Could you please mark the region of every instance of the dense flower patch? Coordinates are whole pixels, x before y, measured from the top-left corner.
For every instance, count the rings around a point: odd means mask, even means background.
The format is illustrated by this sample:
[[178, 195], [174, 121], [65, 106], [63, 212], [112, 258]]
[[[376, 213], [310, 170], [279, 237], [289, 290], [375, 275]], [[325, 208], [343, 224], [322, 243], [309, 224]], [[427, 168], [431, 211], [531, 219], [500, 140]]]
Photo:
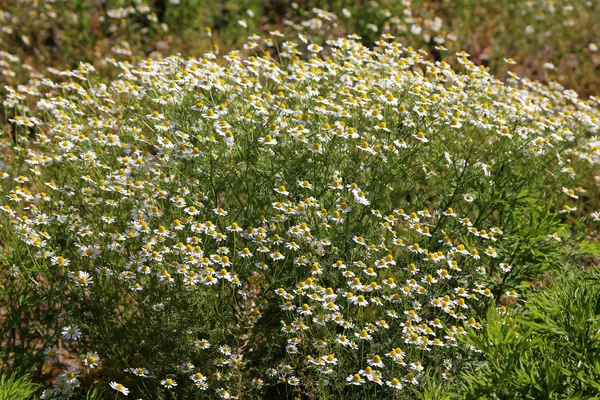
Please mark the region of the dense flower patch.
[[[598, 220], [598, 214], [582, 207], [587, 193], [581, 178], [596, 171], [600, 153], [598, 99], [580, 100], [574, 92], [521, 79], [514, 75], [503, 84], [459, 52], [459, 72], [443, 62], [434, 62], [384, 36], [369, 50], [353, 37], [327, 41], [327, 45], [286, 41], [276, 31], [266, 40], [277, 44], [277, 53], [263, 52], [264, 40], [255, 35], [241, 52], [184, 59], [176, 56], [134, 64], [109, 60], [121, 73], [109, 84], [98, 83], [92, 66], [87, 65], [11, 90], [4, 103], [14, 129], [4, 140], [2, 227], [4, 298], [26, 300], [7, 304], [8, 315], [27, 322], [4, 321], [11, 327], [9, 362], [34, 368], [50, 382], [44, 398], [70, 397], [97, 381], [112, 394], [152, 397], [201, 393], [210, 398], [259, 397], [275, 393], [322, 398], [409, 398], [433, 379], [451, 381], [460, 368], [481, 356], [459, 339], [469, 331], [481, 330], [488, 307], [516, 305], [523, 285], [575, 250], [577, 219]], [[31, 313], [32, 300], [45, 305]]]

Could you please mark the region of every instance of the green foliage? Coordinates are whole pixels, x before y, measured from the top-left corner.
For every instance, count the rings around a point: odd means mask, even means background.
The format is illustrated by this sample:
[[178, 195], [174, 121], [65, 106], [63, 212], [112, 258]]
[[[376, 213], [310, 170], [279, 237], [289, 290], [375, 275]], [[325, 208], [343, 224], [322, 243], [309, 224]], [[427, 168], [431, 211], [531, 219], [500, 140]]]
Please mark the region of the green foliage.
[[457, 389], [455, 380], [445, 376], [443, 379], [428, 372], [425, 377], [424, 388], [413, 388], [413, 394], [415, 399], [422, 400], [453, 400], [453, 394]]
[[97, 388], [93, 388], [88, 390], [85, 394], [84, 400], [102, 400], [106, 397], [105, 396], [103, 391]]
[[20, 376], [15, 373], [5, 373], [0, 374], [0, 400], [27, 400], [32, 399], [39, 387], [39, 385], [30, 381], [27, 376]]
[[486, 325], [482, 332], [470, 331], [463, 341], [483, 353], [484, 361], [473, 365], [461, 376], [464, 387], [463, 398], [567, 399], [596, 399], [600, 398], [600, 320], [600, 270], [585, 271], [574, 266], [564, 270], [562, 276], [550, 280], [546, 289], [527, 293], [521, 312], [499, 312], [494, 308], [489, 308]]

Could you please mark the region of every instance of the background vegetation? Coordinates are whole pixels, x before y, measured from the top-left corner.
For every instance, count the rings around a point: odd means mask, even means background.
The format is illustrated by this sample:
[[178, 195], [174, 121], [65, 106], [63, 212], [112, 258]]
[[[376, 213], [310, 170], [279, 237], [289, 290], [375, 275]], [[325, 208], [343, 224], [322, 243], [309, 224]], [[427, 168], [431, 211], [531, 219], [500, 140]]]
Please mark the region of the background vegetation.
[[[519, 63], [510, 69], [522, 76], [545, 82], [555, 81], [583, 96], [597, 95], [600, 82], [600, 6], [594, 1], [520, 0], [437, 0], [325, 1], [251, 0], [237, 1], [167, 0], [141, 1], [108, 0], [100, 2], [90, 1], [6, 0], [1, 15], [0, 49], [19, 57], [21, 61], [2, 66], [6, 80], [12, 85], [32, 76], [30, 70], [43, 73], [47, 67], [73, 69], [81, 62], [90, 62], [99, 68], [106, 55], [144, 58], [152, 53], [194, 55], [217, 49], [223, 52], [236, 48], [252, 33], [264, 33], [273, 30], [311, 32], [323, 38], [353, 33], [362, 37], [365, 44], [373, 43], [381, 33], [389, 32], [409, 46], [428, 48], [433, 57], [454, 63], [452, 56], [457, 51], [468, 51], [476, 63], [490, 68], [493, 75], [501, 77], [509, 70], [503, 59], [512, 58]], [[331, 12], [333, 17], [313, 12], [315, 7]], [[447, 47], [446, 51], [435, 50], [440, 45]]]

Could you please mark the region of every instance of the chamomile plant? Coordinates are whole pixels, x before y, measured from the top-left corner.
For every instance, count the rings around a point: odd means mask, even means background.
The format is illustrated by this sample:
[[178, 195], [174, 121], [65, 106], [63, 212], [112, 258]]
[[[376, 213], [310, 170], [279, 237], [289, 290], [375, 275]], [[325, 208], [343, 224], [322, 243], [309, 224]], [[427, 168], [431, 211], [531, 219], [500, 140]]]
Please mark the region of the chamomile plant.
[[263, 398], [274, 394], [315, 398], [411, 398], [435, 379], [452, 388], [457, 369], [479, 354], [457, 337], [484, 327], [487, 308], [494, 304], [519, 305], [522, 287], [577, 251], [582, 222], [596, 223], [581, 207], [586, 196], [582, 178], [598, 171], [598, 99], [581, 100], [572, 92], [512, 76], [504, 83], [473, 63], [465, 52], [456, 55], [460, 70], [432, 60], [384, 36], [370, 49], [352, 36], [317, 44], [290, 41], [274, 31], [268, 38], [252, 36], [246, 50], [194, 58], [172, 57], [136, 62], [113, 62], [119, 77], [103, 84], [91, 68], [59, 72], [33, 86], [11, 88], [4, 102], [16, 129], [2, 138], [1, 258], [3, 286], [0, 293], [9, 315], [0, 329], [8, 338], [4, 361], [39, 370], [39, 379], [47, 376], [45, 398], [68, 398], [97, 381], [110, 396], [198, 398]]

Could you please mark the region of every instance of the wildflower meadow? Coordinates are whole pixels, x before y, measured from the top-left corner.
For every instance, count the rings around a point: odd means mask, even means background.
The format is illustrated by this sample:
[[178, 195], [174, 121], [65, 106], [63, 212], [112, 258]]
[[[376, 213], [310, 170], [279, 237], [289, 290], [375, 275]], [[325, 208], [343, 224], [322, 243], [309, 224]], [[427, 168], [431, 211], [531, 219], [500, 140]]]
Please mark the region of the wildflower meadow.
[[[123, 1], [101, 14], [93, 2], [11, 1], [0, 17], [4, 22], [0, 59], [3, 104], [0, 141], [0, 399], [585, 399], [600, 399], [600, 183], [600, 97], [594, 97], [594, 43], [585, 41], [578, 87], [548, 74], [568, 70], [560, 63], [519, 70], [519, 58], [495, 46], [486, 62], [466, 52], [469, 31], [444, 31], [470, 19], [449, 13], [447, 3], [398, 2], [398, 17], [382, 2], [348, 6], [330, 3], [331, 11], [288, 2], [246, 5], [175, 1], [147, 3]], [[528, 0], [520, 21], [556, 34], [572, 26], [529, 15], [556, 3]], [[585, 26], [598, 26], [598, 3], [560, 6], [560, 13], [578, 12]], [[191, 13], [208, 9], [218, 29], [198, 29], [193, 43], [178, 44], [197, 22]], [[556, 61], [569, 56], [554, 48]], [[497, 24], [512, 20], [504, 14]]]

